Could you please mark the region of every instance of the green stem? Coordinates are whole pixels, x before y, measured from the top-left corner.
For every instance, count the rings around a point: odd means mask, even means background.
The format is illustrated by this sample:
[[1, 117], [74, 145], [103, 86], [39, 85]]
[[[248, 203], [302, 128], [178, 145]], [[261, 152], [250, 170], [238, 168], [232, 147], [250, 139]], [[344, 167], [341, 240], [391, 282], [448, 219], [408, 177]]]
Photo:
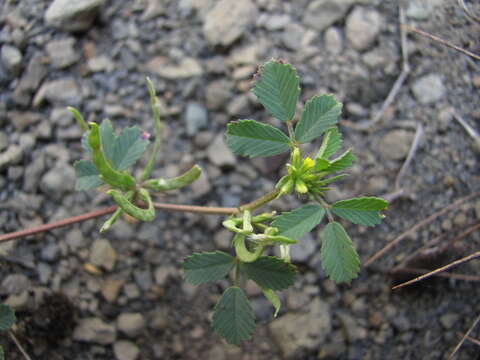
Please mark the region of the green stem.
[[259, 258], [262, 254], [265, 247], [258, 245], [253, 252], [249, 251], [246, 246], [245, 241], [245, 235], [237, 233], [234, 237], [233, 242], [235, 249], [237, 255], [240, 260], [247, 263], [253, 262]]
[[76, 108], [70, 106], [66, 109], [70, 111], [76, 120], [78, 125], [81, 129], [81, 130], [85, 132], [89, 130], [89, 126], [88, 125], [84, 119], [82, 115]]
[[334, 219], [332, 214], [330, 210], [330, 206], [322, 197], [317, 194], [313, 194], [314, 198], [322, 207], [326, 212], [327, 216], [329, 222], [334, 222]]
[[266, 204], [271, 201], [275, 200], [279, 194], [280, 193], [280, 189], [276, 189], [255, 200], [251, 202], [244, 205], [240, 206], [238, 212], [242, 212], [246, 210], [248, 210], [252, 211]]
[[[235, 267], [234, 284], [235, 286], [240, 287], [240, 280], [241, 276], [240, 265], [240, 261], [236, 261]], [[235, 260], [239, 260], [238, 258]]]
[[141, 180], [145, 180], [149, 178], [158, 155], [161, 149], [161, 138], [162, 126], [159, 109], [158, 108], [158, 101], [155, 90], [154, 86], [151, 80], [147, 76], [146, 80], [150, 98], [150, 101], [155, 123], [155, 141], [153, 150], [141, 176]]
[[198, 165], [194, 165], [191, 169], [179, 176], [174, 178], [168, 179], [161, 178], [149, 180], [144, 182], [143, 186], [158, 192], [160, 192], [178, 189], [186, 186], [190, 184], [199, 178], [201, 174], [201, 169]]
[[293, 126], [293, 120], [289, 120], [286, 122], [289, 135], [290, 139], [293, 141], [295, 141]]

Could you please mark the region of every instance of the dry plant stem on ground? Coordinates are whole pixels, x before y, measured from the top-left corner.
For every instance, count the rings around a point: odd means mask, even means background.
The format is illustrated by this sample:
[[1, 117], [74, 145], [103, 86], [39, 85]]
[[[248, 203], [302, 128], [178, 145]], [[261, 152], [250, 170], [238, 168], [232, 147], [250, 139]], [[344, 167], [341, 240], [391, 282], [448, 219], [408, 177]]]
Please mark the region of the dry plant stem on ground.
[[462, 346], [464, 342], [480, 321], [480, 314], [475, 320], [470, 328], [465, 334], [461, 340], [457, 345], [451, 354], [449, 358], [449, 359], [453, 359], [453, 358], [456, 353], [460, 348]]
[[479, 196], [480, 192], [477, 192], [464, 197], [457, 200], [453, 203], [439, 211], [431, 215], [425, 219], [419, 222], [415, 225], [391, 241], [384, 247], [378, 251], [368, 259], [366, 261], [363, 266], [367, 267], [384, 255], [394, 247], [408, 236], [423, 227], [430, 223], [439, 217], [455, 209], [462, 204], [475, 198]]

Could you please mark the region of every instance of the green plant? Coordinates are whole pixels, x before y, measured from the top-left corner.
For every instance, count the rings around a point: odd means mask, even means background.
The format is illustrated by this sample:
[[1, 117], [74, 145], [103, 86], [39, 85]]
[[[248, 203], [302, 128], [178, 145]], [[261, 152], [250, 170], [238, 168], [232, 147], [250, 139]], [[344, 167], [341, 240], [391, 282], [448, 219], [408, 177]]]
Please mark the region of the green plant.
[[[270, 114], [284, 124], [287, 131], [253, 120], [241, 120], [227, 124], [226, 143], [235, 154], [251, 157], [266, 157], [286, 152], [290, 153], [285, 175], [280, 179], [272, 191], [249, 203], [233, 208], [213, 208], [185, 205], [159, 204], [152, 201], [152, 194], [181, 188], [190, 184], [200, 176], [202, 170], [196, 165], [181, 176], [171, 179], [151, 179], [150, 176], [161, 146], [161, 124], [154, 87], [151, 81], [147, 81], [155, 123], [155, 143], [147, 164], [138, 180], [128, 170], [147, 149], [149, 135], [137, 127], [126, 128], [117, 136], [109, 119], [99, 124], [87, 123], [76, 109], [70, 108], [84, 134], [81, 143], [92, 159], [77, 161], [74, 165], [77, 177], [76, 190], [85, 190], [107, 185], [106, 193], [111, 196], [118, 207], [110, 211], [99, 211], [55, 224], [61, 226], [113, 212], [99, 231], [107, 231], [123, 212], [141, 221], [153, 221], [156, 208], [228, 215], [222, 225], [232, 233], [233, 255], [220, 251], [196, 253], [186, 258], [183, 265], [185, 279], [195, 285], [219, 280], [232, 273], [233, 285], [226, 290], [215, 306], [212, 324], [215, 331], [229, 342], [237, 345], [251, 336], [255, 327], [254, 313], [242, 288], [243, 279], [251, 279], [259, 286], [278, 314], [281, 305], [277, 292], [290, 287], [294, 281], [296, 270], [290, 259], [289, 251], [302, 237], [320, 224], [325, 216], [328, 222], [322, 232], [321, 263], [326, 275], [337, 283], [348, 282], [357, 277], [360, 270], [360, 261], [352, 242], [342, 225], [335, 220], [335, 216], [363, 226], [373, 226], [380, 223], [388, 203], [383, 199], [372, 197], [353, 198], [328, 204], [323, 194], [330, 189], [328, 185], [344, 177], [342, 171], [351, 166], [355, 159], [350, 148], [334, 158], [342, 144], [342, 137], [336, 125], [343, 106], [331, 95], [315, 96], [306, 102], [298, 121], [294, 124], [296, 108], [300, 92], [299, 81], [296, 71], [292, 66], [281, 61], [272, 60], [261, 66], [255, 77], [253, 92]], [[309, 203], [285, 213], [267, 212], [253, 213], [273, 200], [293, 193]], [[317, 153], [312, 156], [303, 156], [301, 146], [321, 137], [322, 141]], [[269, 255], [267, 250], [279, 246], [279, 256]], [[23, 236], [34, 233], [25, 231], [16, 235]], [[45, 226], [36, 232], [46, 231]]]
[[[14, 311], [12, 310], [10, 306], [4, 304], [0, 304], [0, 331], [8, 331], [11, 327], [15, 321], [16, 319]], [[2, 346], [0, 346], [0, 360], [4, 360], [4, 352]]]

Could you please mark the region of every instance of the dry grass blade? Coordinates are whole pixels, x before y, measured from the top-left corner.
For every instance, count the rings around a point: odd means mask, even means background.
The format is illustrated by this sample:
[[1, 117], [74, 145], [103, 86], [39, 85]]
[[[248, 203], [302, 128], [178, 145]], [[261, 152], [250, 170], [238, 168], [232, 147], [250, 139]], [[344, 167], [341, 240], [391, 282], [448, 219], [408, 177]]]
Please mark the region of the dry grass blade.
[[420, 276], [416, 278], [393, 287], [392, 286], [392, 290], [398, 289], [415, 283], [421, 281], [434, 275], [440, 273], [449, 269], [456, 266], [474, 259], [476, 258], [480, 258], [480, 251], [479, 251], [463, 258], [450, 263], [450, 264], [446, 265], [428, 273]]
[[471, 126], [459, 115], [457, 113], [453, 112], [453, 116], [455, 120], [457, 120], [467, 133], [474, 141], [477, 147], [477, 149], [480, 149], [480, 134]]
[[475, 320], [470, 328], [465, 334], [461, 340], [457, 345], [451, 354], [450, 353], [449, 359], [453, 359], [453, 358], [456, 353], [460, 348], [464, 342], [473, 330], [475, 327], [480, 321], [480, 314]]
[[480, 346], [480, 340], [478, 340], [469, 336], [467, 336], [466, 339], [470, 341], [479, 346]]
[[456, 50], [473, 58], [477, 60], [480, 60], [480, 56], [465, 49], [451, 43], [441, 38], [418, 29], [412, 26], [407, 25], [403, 25], [408, 31], [416, 33], [423, 36], [440, 43], [446, 46]]
[[425, 219], [419, 222], [408, 230], [404, 232], [400, 235], [394, 239], [381, 249], [373, 255], [365, 262], [364, 266], [367, 267], [394, 247], [409, 235], [413, 233], [448, 212], [458, 207], [463, 203], [475, 198], [479, 196], [480, 192], [476, 192], [465, 197], [459, 199], [450, 205], [439, 211], [431, 215]]
[[27, 360], [32, 360], [31, 358], [26, 352], [14, 334], [11, 330], [7, 332], [19, 350], [23, 357]]
[[459, 5], [460, 5], [468, 17], [472, 20], [480, 23], [480, 17], [476, 16], [471, 9], [468, 8], [464, 0], [458, 0]]
[[[443, 272], [441, 273], [432, 274], [432, 276], [442, 277], [445, 278], [458, 280], [469, 281], [480, 282], [480, 276], [462, 274]], [[430, 271], [426, 269], [416, 268], [411, 268], [405, 267], [403, 268], [395, 269], [389, 272], [390, 275], [416, 274], [426, 274]]]

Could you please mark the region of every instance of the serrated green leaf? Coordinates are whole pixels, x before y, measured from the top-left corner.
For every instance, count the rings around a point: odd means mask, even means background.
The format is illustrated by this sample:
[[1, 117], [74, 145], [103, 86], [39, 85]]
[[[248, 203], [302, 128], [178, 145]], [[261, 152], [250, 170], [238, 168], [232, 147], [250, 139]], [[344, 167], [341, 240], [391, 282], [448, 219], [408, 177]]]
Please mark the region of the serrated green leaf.
[[273, 256], [264, 256], [257, 259], [256, 261], [248, 263], [242, 263], [241, 267], [246, 274], [248, 278], [254, 281], [261, 287], [269, 288], [273, 290], [282, 290], [287, 288], [292, 285], [296, 274], [295, 268], [293, 265]]
[[274, 290], [266, 288], [261, 288], [262, 291], [264, 295], [270, 302], [274, 307], [275, 308], [274, 317], [276, 317], [281, 307], [281, 303], [280, 299]]
[[341, 179], [346, 176], [349, 176], [346, 174], [339, 174], [341, 175], [333, 176], [329, 178], [324, 179], [317, 182], [316, 181], [316, 185], [321, 186], [327, 185], [333, 182]]
[[3, 348], [0, 344], [0, 360], [4, 360], [4, 353]]
[[243, 290], [237, 287], [229, 287], [224, 293], [215, 306], [214, 310], [212, 326], [217, 333], [225, 339], [228, 343], [238, 345], [243, 341], [248, 340], [251, 336], [255, 328], [255, 316], [250, 304], [243, 291]]
[[323, 268], [327, 276], [337, 283], [348, 282], [357, 277], [360, 270], [360, 260], [350, 238], [340, 223], [336, 222], [330, 222], [325, 228], [322, 233], [321, 262]]
[[115, 169], [120, 170], [125, 170], [137, 161], [145, 151], [148, 144], [148, 140], [141, 137], [142, 132], [140, 128], [136, 126], [127, 128], [122, 131], [121, 135], [117, 137], [113, 149], [112, 164]]
[[337, 130], [339, 129], [335, 127], [326, 131], [323, 138], [322, 144], [316, 156], [316, 159], [322, 158], [323, 159], [327, 159], [334, 154], [340, 149], [342, 142], [342, 134]]
[[296, 105], [300, 91], [299, 84], [299, 79], [294, 68], [289, 64], [284, 64], [278, 61], [273, 60], [266, 63], [259, 68], [258, 78], [252, 91], [257, 97], [260, 103], [276, 118], [284, 122], [293, 119], [295, 113]]
[[92, 161], [88, 160], [79, 160], [74, 163], [74, 165], [76, 176], [76, 180], [75, 189], [78, 191], [86, 190], [100, 186], [105, 183], [100, 179], [99, 173]]
[[203, 283], [220, 280], [225, 277], [231, 270], [234, 264], [234, 258], [230, 255], [224, 252], [218, 251], [213, 252], [208, 252], [196, 253], [186, 258], [184, 262], [183, 262], [184, 276], [187, 281], [194, 285], [198, 285]]
[[315, 161], [315, 170], [318, 171], [322, 171], [329, 168], [330, 164], [330, 161], [327, 160], [322, 158], [317, 158]]
[[324, 95], [320, 96], [315, 96], [306, 103], [301, 115], [301, 117], [295, 128], [295, 139], [301, 143], [307, 143], [322, 135], [327, 130], [336, 124], [341, 113], [342, 104], [336, 101], [333, 95]]
[[102, 147], [105, 157], [111, 161], [113, 160], [114, 147], [117, 136], [114, 133], [113, 127], [111, 121], [108, 119], [104, 119], [99, 127], [100, 131], [100, 136], [102, 144]]
[[333, 204], [331, 209], [333, 213], [353, 223], [368, 226], [373, 226], [380, 223], [382, 219], [382, 217], [379, 211], [384, 209], [388, 206], [388, 202], [383, 199], [374, 197], [363, 197], [359, 198], [355, 198], [339, 201]]
[[289, 148], [290, 139], [282, 132], [272, 126], [252, 120], [241, 120], [236, 122], [232, 122], [227, 125], [227, 143], [232, 152], [240, 155], [252, 157], [267, 156], [272, 156], [287, 151]]
[[[351, 166], [356, 159], [356, 158], [352, 153], [351, 148], [341, 155], [334, 160], [330, 161], [330, 165], [326, 168], [324, 168], [323, 163], [323, 159], [317, 159], [316, 165], [315, 166], [315, 170], [320, 171], [325, 171], [329, 173], [340, 171], [345, 169]], [[317, 169], [317, 162], [319, 165]]]
[[13, 310], [10, 306], [4, 304], [0, 304], [0, 330], [3, 331], [7, 330], [13, 325], [16, 320], [15, 314]]
[[309, 232], [320, 223], [325, 213], [324, 209], [317, 205], [306, 205], [289, 212], [284, 212], [272, 222], [272, 226], [279, 228], [279, 235], [298, 240], [304, 235]]

